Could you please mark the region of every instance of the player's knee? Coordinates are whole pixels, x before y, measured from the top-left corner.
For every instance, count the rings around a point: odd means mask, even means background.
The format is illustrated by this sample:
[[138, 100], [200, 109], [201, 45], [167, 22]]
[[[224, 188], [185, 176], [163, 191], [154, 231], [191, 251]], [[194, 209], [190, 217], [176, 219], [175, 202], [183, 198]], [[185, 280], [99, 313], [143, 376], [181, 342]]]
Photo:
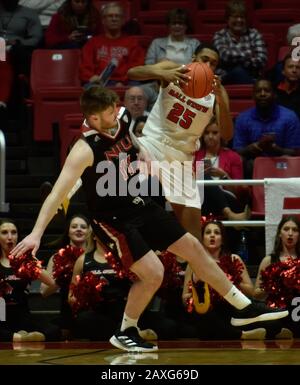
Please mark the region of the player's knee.
[[163, 265], [159, 262], [160, 263], [156, 263], [152, 268], [151, 266], [151, 271], [148, 272], [147, 279], [148, 283], [154, 288], [159, 288], [163, 280], [164, 274], [164, 269]]

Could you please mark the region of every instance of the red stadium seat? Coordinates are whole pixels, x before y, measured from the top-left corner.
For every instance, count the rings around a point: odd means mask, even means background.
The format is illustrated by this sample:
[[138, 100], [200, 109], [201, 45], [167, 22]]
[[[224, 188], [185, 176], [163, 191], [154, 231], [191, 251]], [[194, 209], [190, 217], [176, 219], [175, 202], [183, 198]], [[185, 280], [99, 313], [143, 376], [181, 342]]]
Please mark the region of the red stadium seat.
[[282, 61], [295, 47], [296, 46], [281, 46], [279, 49], [278, 53], [278, 57], [277, 59], [278, 61]]
[[[299, 166], [300, 162], [300, 157], [258, 157], [254, 160], [253, 175], [253, 179], [275, 178], [279, 178], [300, 177], [300, 170]], [[252, 214], [258, 216], [263, 216], [265, 213], [264, 190], [264, 186], [252, 186]]]
[[258, 29], [262, 33], [272, 33], [276, 35], [277, 39], [277, 45], [285, 44], [286, 40], [286, 36], [288, 28], [292, 25], [300, 22], [300, 11], [291, 9], [258, 9], [253, 11], [253, 23], [254, 27]]
[[260, 0], [261, 2], [261, 8], [266, 9], [264, 8], [273, 9], [297, 9], [299, 4], [299, 1], [297, 0]]
[[143, 47], [146, 52], [151, 43], [153, 39], [153, 36], [151, 35], [134, 35], [137, 40], [138, 40], [139, 44]]
[[[175, 8], [183, 8], [183, 4], [182, 0], [152, 0], [148, 2], [148, 6], [150, 10], [164, 10], [168, 11]], [[185, 0], [184, 4], [184, 8], [188, 9], [191, 14], [197, 9], [197, 0]]]
[[240, 113], [254, 106], [254, 100], [252, 99], [230, 99], [230, 110], [232, 117], [232, 118], [236, 118], [239, 114]]
[[212, 42], [213, 34], [206, 33], [208, 34], [203, 33], [200, 33], [196, 34], [190, 34], [187, 36], [198, 39], [201, 42]]
[[223, 28], [226, 26], [225, 13], [225, 9], [209, 9], [207, 10], [199, 10], [195, 13], [194, 24], [194, 32], [198, 34], [199, 33], [210, 34], [210, 33], [214, 34], [218, 30]]
[[275, 35], [271, 33], [262, 33], [264, 41], [265, 41], [267, 49], [268, 57], [267, 63], [265, 68], [268, 69], [272, 68], [276, 63], [277, 62], [278, 52], [278, 44], [277, 39]]
[[234, 84], [230, 85], [226, 85], [225, 88], [228, 94], [230, 100], [233, 99], [248, 99], [248, 100], [252, 98], [253, 90], [253, 85], [251, 84]]
[[168, 28], [166, 24], [166, 10], [151, 10], [139, 12], [138, 17], [138, 21], [140, 24], [142, 35], [149, 35], [154, 38], [159, 37], [163, 37], [168, 35]]
[[53, 123], [60, 123], [65, 113], [74, 113], [80, 111], [79, 102], [79, 97], [82, 91], [78, 75], [78, 70], [80, 58], [80, 50], [75, 49], [63, 50], [56, 50], [38, 49], [33, 51], [31, 67], [30, 84], [31, 92], [30, 103], [33, 107], [33, 136], [35, 141], [52, 141], [52, 133]]
[[61, 122], [60, 131], [60, 159], [61, 165], [62, 167], [67, 156], [70, 147], [74, 141], [80, 134], [80, 129], [83, 122], [83, 116], [80, 112], [76, 114], [65, 114]]

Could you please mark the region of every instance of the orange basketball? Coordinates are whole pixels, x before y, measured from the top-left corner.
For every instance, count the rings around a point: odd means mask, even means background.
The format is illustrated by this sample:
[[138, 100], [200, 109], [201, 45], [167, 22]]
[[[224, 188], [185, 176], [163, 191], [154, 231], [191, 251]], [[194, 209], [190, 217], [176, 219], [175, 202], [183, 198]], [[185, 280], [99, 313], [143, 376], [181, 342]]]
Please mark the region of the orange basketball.
[[201, 98], [209, 94], [212, 90], [213, 81], [214, 77], [214, 74], [210, 67], [206, 64], [201, 62], [192, 62], [186, 66], [191, 70], [185, 74], [191, 77], [186, 86], [185, 84], [181, 86], [182, 91], [188, 96], [192, 98]]

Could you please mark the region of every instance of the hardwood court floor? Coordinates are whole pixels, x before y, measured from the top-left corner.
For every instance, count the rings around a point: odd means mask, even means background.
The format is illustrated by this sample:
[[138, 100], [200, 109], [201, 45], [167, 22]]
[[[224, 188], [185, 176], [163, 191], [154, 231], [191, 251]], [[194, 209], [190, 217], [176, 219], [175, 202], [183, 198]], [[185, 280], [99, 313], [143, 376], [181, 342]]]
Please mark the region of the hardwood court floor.
[[202, 341], [196, 340], [162, 341], [158, 342], [159, 348], [158, 352], [136, 354], [123, 352], [112, 347], [108, 342], [72, 342], [50, 343], [0, 343], [0, 365], [100, 365], [118, 365], [125, 364], [138, 365], [187, 365], [191, 364], [198, 365], [243, 365], [247, 364], [262, 365], [300, 365], [300, 339], [290, 340], [246, 341]]

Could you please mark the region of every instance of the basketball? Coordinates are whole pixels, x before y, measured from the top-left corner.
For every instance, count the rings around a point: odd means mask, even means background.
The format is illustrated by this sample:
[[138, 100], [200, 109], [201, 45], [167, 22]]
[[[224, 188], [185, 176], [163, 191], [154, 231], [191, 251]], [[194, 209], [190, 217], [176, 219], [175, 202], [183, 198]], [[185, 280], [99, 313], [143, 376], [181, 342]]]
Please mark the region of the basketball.
[[212, 90], [213, 82], [214, 78], [214, 74], [210, 67], [204, 63], [200, 62], [192, 62], [186, 66], [191, 70], [185, 74], [191, 77], [186, 86], [185, 84], [181, 86], [182, 91], [188, 96], [192, 98], [200, 98], [204, 97], [209, 94]]

